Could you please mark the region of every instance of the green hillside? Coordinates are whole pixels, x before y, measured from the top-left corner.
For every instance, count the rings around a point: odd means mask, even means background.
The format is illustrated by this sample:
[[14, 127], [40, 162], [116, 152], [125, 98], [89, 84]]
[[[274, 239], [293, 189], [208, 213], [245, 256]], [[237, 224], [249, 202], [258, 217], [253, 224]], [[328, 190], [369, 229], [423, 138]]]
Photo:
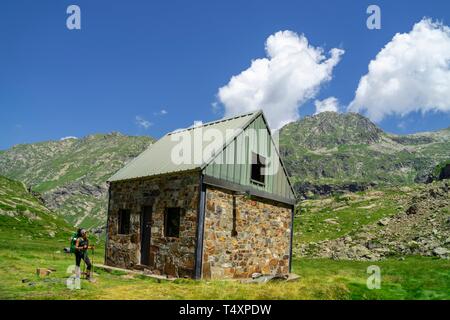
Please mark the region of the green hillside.
[[41, 200], [30, 194], [22, 183], [0, 176], [0, 233], [2, 238], [20, 239], [19, 238], [31, 240], [42, 238], [66, 238], [71, 229], [67, 223], [60, 217], [45, 207]]
[[285, 126], [280, 130], [280, 150], [299, 195], [303, 197], [310, 197], [315, 194], [330, 194], [334, 192], [346, 190], [355, 191], [363, 190], [368, 186], [375, 186], [404, 185], [416, 182], [425, 182], [431, 175], [436, 165], [450, 158], [450, 129], [445, 129], [440, 131], [401, 136], [385, 133], [369, 120], [361, 115], [354, 113], [339, 114], [334, 112], [324, 112], [314, 116], [309, 116]]
[[[356, 113], [344, 113], [324, 112], [317, 115], [305, 117], [298, 121], [287, 125], [280, 130], [280, 151], [300, 199], [332, 194], [348, 191], [356, 192], [365, 190], [369, 187], [385, 187], [424, 182], [433, 177], [436, 166], [450, 159], [450, 128], [434, 132], [402, 136], [385, 133], [368, 119]], [[22, 181], [34, 191], [41, 193], [47, 207], [62, 215], [72, 225], [90, 227], [104, 226], [106, 208], [107, 178], [148, 147], [153, 140], [148, 137], [135, 137], [113, 133], [91, 135], [81, 139], [71, 139], [19, 145], [7, 150], [0, 151], [0, 174], [15, 180]]]
[[104, 225], [106, 210], [106, 199], [107, 191], [106, 180], [126, 163], [147, 148], [153, 140], [149, 137], [139, 137], [127, 136], [117, 133], [91, 135], [81, 139], [68, 139], [60, 141], [51, 141], [39, 143], [18, 145], [0, 153], [0, 174], [22, 182], [31, 187], [33, 191], [41, 193], [47, 207], [62, 215], [72, 225], [81, 225], [88, 227]]
[[293, 252], [299, 257], [331, 258], [338, 260], [378, 260], [392, 256], [402, 256], [415, 255], [440, 257], [446, 259], [450, 258], [450, 188], [448, 180], [424, 184], [416, 184], [405, 187], [387, 187], [378, 189], [302, 201], [297, 207], [296, 214], [296, 224], [294, 230], [295, 247]]

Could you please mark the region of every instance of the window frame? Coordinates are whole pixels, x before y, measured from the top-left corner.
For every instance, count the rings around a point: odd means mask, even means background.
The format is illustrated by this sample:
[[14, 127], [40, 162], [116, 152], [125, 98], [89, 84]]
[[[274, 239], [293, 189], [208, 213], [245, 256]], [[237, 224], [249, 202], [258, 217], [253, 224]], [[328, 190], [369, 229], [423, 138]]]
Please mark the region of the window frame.
[[[180, 238], [181, 218], [182, 212], [182, 208], [180, 207], [168, 207], [165, 209], [164, 220], [164, 237], [167, 238], [174, 238], [178, 239]], [[168, 234], [169, 229], [168, 225], [169, 221], [169, 214], [174, 214], [170, 211], [177, 210], [178, 220], [178, 229], [176, 234]]]
[[[262, 174], [261, 171], [266, 165], [266, 157], [258, 153], [252, 151], [252, 159], [250, 169], [250, 182], [256, 185], [265, 187], [266, 183], [266, 175]], [[259, 172], [259, 176], [262, 177], [262, 181], [257, 179], [254, 179], [254, 170], [258, 170]], [[258, 169], [254, 169], [254, 166], [258, 166]]]
[[[130, 234], [131, 226], [131, 210], [129, 209], [119, 209], [118, 214], [118, 226], [117, 233], [120, 235], [128, 235]], [[123, 219], [125, 215], [126, 219]], [[125, 220], [127, 222], [124, 224]]]

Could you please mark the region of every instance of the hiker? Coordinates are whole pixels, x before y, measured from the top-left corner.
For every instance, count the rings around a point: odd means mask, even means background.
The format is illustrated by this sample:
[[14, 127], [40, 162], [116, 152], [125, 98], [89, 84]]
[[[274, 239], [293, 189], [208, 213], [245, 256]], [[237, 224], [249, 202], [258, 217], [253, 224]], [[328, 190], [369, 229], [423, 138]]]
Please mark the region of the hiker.
[[89, 241], [87, 237], [87, 231], [84, 229], [80, 229], [79, 232], [78, 237], [75, 244], [75, 255], [76, 261], [77, 275], [79, 275], [80, 267], [81, 260], [83, 259], [87, 267], [86, 278], [88, 280], [90, 280], [90, 273], [92, 266], [92, 265], [88, 256], [88, 249], [94, 248], [92, 247], [94, 246], [89, 246]]

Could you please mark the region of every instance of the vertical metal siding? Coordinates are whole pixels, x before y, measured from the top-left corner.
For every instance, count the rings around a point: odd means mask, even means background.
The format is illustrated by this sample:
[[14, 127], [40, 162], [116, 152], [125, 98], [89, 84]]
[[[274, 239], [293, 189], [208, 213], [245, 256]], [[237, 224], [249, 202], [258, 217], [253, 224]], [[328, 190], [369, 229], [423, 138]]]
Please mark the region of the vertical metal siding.
[[[210, 176], [246, 186], [251, 186], [258, 189], [290, 199], [295, 199], [291, 190], [285, 173], [280, 162], [277, 152], [274, 152], [270, 146], [274, 144], [262, 116], [259, 116], [217, 156], [222, 157], [222, 163], [217, 163], [214, 161], [207, 166], [204, 170], [205, 174]], [[251, 157], [252, 151], [266, 157], [266, 161], [276, 161], [280, 164], [277, 173], [273, 175], [267, 175], [264, 186], [254, 184], [250, 182], [251, 166]], [[238, 163], [232, 164], [226, 160], [237, 160]]]

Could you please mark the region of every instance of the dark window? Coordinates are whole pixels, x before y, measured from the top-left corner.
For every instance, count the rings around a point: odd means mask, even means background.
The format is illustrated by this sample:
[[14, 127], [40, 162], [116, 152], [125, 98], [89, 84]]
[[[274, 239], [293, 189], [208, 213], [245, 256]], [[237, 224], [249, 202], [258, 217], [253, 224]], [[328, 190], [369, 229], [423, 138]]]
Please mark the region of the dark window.
[[255, 153], [252, 153], [251, 175], [251, 181], [257, 184], [265, 185], [265, 177], [263, 172], [265, 165], [266, 161], [265, 157]]
[[118, 219], [118, 233], [121, 234], [129, 234], [130, 230], [130, 210], [125, 209], [121, 209], [119, 210]]
[[175, 208], [168, 208], [166, 209], [165, 222], [165, 236], [168, 237], [179, 237], [180, 227], [180, 216], [181, 210], [182, 209], [178, 208], [173, 207]]

